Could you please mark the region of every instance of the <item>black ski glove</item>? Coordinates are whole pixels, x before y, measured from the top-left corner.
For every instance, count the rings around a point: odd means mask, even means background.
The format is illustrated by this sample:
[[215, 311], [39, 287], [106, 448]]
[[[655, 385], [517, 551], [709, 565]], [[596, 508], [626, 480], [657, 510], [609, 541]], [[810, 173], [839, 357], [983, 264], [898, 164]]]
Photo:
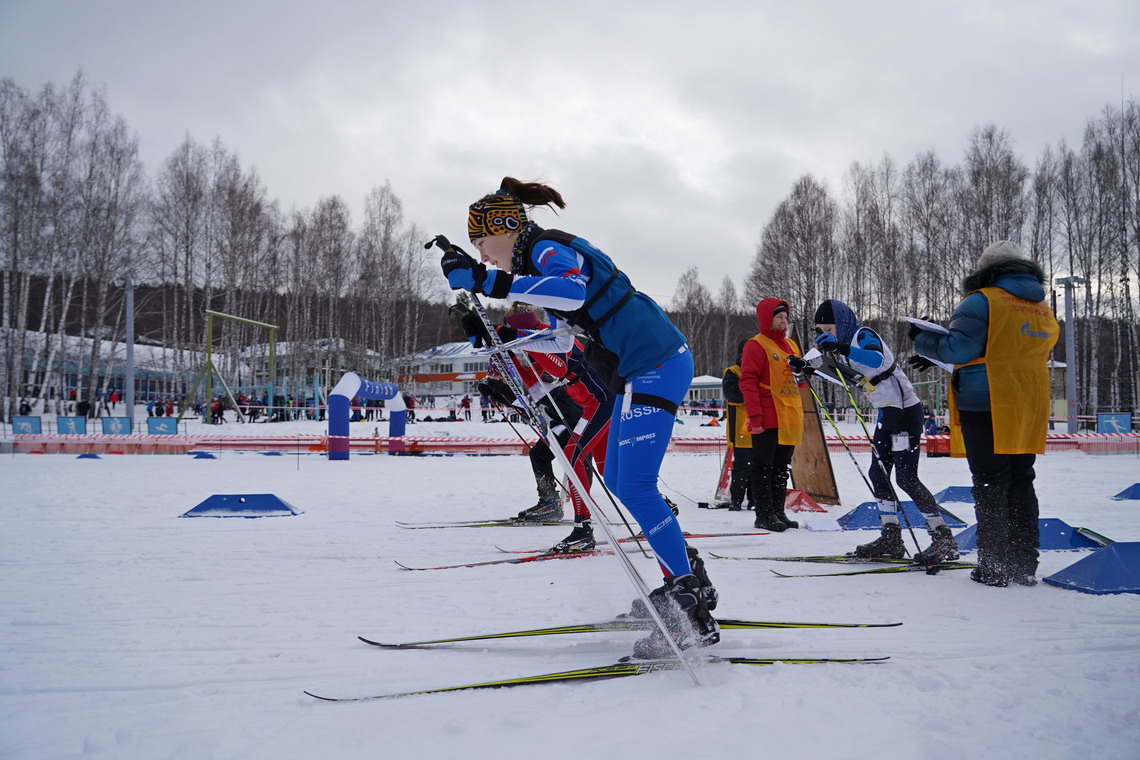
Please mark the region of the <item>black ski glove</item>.
[[937, 366], [931, 360], [921, 355], [915, 354], [908, 358], [906, 361], [910, 368], [921, 373], [935, 366]]
[[814, 373], [815, 369], [810, 365], [800, 356], [789, 356], [788, 363], [795, 375], [799, 376], [802, 380], [806, 380]]
[[478, 314], [473, 311], [467, 311], [460, 319], [460, 325], [467, 337], [473, 340], [473, 345], [476, 347], [491, 345], [490, 337], [482, 320]]
[[496, 328], [498, 334], [500, 339], [503, 343], [508, 343], [518, 338], [519, 337], [517, 328], [507, 325], [503, 325]]
[[[914, 323], [909, 323], [908, 338], [912, 343], [923, 331], [923, 329]], [[930, 321], [930, 315], [926, 315], [921, 318], [925, 321]]]
[[514, 395], [507, 383], [497, 378], [486, 378], [484, 382], [478, 384], [477, 388], [482, 395], [486, 396], [501, 405], [508, 406], [513, 405]]

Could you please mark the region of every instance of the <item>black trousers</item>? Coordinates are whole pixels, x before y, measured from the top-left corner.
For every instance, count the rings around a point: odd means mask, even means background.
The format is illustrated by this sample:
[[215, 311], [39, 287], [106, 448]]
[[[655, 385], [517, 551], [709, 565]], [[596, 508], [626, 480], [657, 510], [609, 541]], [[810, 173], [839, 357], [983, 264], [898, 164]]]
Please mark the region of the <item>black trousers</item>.
[[779, 429], [768, 429], [761, 433], [752, 435], [752, 464], [750, 474], [751, 492], [754, 508], [758, 516], [765, 517], [783, 509], [785, 501], [787, 485], [790, 477], [790, 464], [795, 446], [779, 444]]
[[[555, 457], [545, 439], [541, 439], [530, 449], [529, 459], [533, 471], [540, 500], [552, 500], [558, 498], [557, 479], [554, 473], [553, 464]], [[564, 448], [570, 440], [571, 432], [564, 429], [556, 437], [560, 447]]]
[[735, 504], [743, 505], [746, 499], [751, 500], [751, 486], [752, 448], [733, 447], [733, 457], [730, 482], [730, 500]]
[[[921, 403], [903, 409], [896, 407], [886, 407], [882, 409], [872, 438], [873, 450], [869, 476], [876, 499], [887, 500], [892, 499], [889, 477], [893, 469], [898, 486], [909, 496], [924, 515], [935, 516], [939, 514], [937, 502], [918, 476], [923, 418]], [[907, 448], [903, 450], [894, 450], [894, 435], [907, 435]]]
[[972, 476], [977, 520], [977, 541], [979, 549], [979, 564], [988, 570], [1005, 576], [1034, 574], [1037, 568], [1039, 535], [1039, 506], [1033, 483], [1036, 454], [998, 454], [994, 453], [992, 412], [959, 411], [967, 457]]

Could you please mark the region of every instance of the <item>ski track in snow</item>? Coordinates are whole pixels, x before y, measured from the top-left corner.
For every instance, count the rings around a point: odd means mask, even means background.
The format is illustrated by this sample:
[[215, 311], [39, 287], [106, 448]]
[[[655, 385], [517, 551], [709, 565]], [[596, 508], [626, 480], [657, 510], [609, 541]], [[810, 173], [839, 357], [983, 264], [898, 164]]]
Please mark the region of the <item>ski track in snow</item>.
[[[700, 688], [678, 671], [615, 681], [467, 692], [352, 704], [326, 704], [302, 695], [364, 696], [610, 664], [629, 652], [638, 633], [586, 634], [390, 651], [362, 644], [355, 636], [397, 641], [603, 620], [627, 609], [634, 592], [612, 556], [409, 574], [392, 560], [424, 565], [502, 558], [497, 548], [551, 545], [567, 533], [566, 527], [399, 530], [393, 522], [506, 517], [535, 502], [533, 480], [525, 457], [354, 457], [345, 463], [319, 457], [222, 453], [216, 461], [176, 456], [0, 456], [0, 756], [8, 760], [83, 758], [395, 758], [627, 756], [698, 757], [734, 752], [794, 758], [999, 758], [1135, 760], [1140, 752], [1140, 599], [1135, 595], [1092, 596], [1050, 587], [993, 589], [970, 582], [966, 571], [832, 578], [777, 579], [768, 568], [810, 572], [827, 566], [706, 560], [726, 617], [770, 620], [905, 623], [892, 629], [724, 631], [716, 652], [727, 656], [892, 656], [885, 664], [702, 668]], [[1140, 541], [1140, 505], [1109, 498], [1140, 478], [1135, 456], [1047, 455], [1037, 461], [1041, 513], [1122, 541]], [[720, 465], [715, 455], [669, 455], [661, 475], [688, 531], [751, 530], [750, 514], [696, 509], [695, 501], [711, 501]], [[737, 556], [842, 554], [874, 533], [799, 530], [771, 536], [696, 539], [699, 549]], [[176, 519], [213, 493], [274, 493], [305, 512], [289, 519]], [[828, 509], [833, 519], [871, 497], [845, 453], [831, 457], [845, 506]], [[965, 461], [923, 458], [920, 472], [931, 491], [970, 483]], [[409, 434], [508, 437], [506, 425], [420, 423]], [[320, 433], [319, 423], [223, 427], [226, 434]], [[1040, 575], [1049, 575], [1087, 555], [1082, 552], [1043, 552]], [[652, 560], [631, 555], [650, 586], [660, 579]], [[722, 435], [687, 421], [677, 435]], [[947, 505], [971, 525], [972, 505]], [[387, 424], [361, 423], [360, 435]]]

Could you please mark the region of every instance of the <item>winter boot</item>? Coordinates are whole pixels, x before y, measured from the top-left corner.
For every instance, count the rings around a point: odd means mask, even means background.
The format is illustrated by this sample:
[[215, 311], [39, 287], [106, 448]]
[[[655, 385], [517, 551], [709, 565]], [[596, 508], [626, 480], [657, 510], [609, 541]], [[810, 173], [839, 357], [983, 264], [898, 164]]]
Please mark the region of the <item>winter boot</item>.
[[971, 571], [970, 579], [975, 582], [994, 587], [1008, 587], [1010, 580], [1009, 576], [1004, 573], [998, 571], [991, 566], [981, 565]]
[[774, 514], [768, 504], [768, 510], [764, 511], [765, 505], [758, 503], [755, 508], [756, 516], [754, 523], [756, 529], [774, 532], [784, 532], [789, 527]]
[[743, 510], [743, 505], [739, 502], [733, 501], [728, 504], [728, 511], [739, 512]]
[[780, 508], [775, 511], [776, 518], [782, 522], [787, 529], [799, 529], [799, 522], [788, 518], [783, 508]]
[[596, 544], [590, 520], [577, 520], [574, 528], [568, 536], [548, 550], [547, 554], [561, 554], [577, 552], [586, 552], [595, 550]]
[[957, 560], [960, 555], [954, 538], [949, 528], [944, 524], [929, 530], [932, 541], [930, 546], [914, 555], [913, 559], [916, 564], [930, 565]]
[[[699, 579], [693, 574], [666, 579], [662, 619], [680, 649], [709, 646], [718, 642], [720, 637], [719, 626], [709, 612]], [[657, 628], [647, 637], [635, 643], [633, 657], [640, 659], [654, 659], [672, 656], [673, 650], [665, 634]]]
[[778, 520], [784, 524], [787, 529], [799, 529], [799, 522], [789, 519], [785, 512], [785, 506], [787, 499], [787, 478], [786, 476], [781, 479], [777, 477], [777, 482], [772, 485], [772, 499], [773, 513]]
[[900, 559], [905, 556], [906, 550], [902, 538], [900, 525], [896, 522], [882, 524], [880, 537], [871, 542], [857, 546], [855, 550], [847, 555], [852, 557], [869, 558], [875, 557]]

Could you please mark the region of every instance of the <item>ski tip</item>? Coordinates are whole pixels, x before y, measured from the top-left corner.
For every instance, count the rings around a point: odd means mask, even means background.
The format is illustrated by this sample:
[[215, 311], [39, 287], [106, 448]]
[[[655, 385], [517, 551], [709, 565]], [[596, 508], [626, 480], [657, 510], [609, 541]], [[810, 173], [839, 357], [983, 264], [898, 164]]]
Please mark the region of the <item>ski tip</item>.
[[338, 699], [321, 696], [307, 691], [302, 692], [306, 695], [319, 700], [332, 702], [339, 701]]
[[399, 561], [393, 560], [396, 565], [402, 569], [410, 571], [417, 569], [403, 564]]
[[357, 636], [358, 640], [364, 643], [374, 646], [385, 648], [401, 648], [400, 644], [383, 643], [368, 639], [362, 636]]

